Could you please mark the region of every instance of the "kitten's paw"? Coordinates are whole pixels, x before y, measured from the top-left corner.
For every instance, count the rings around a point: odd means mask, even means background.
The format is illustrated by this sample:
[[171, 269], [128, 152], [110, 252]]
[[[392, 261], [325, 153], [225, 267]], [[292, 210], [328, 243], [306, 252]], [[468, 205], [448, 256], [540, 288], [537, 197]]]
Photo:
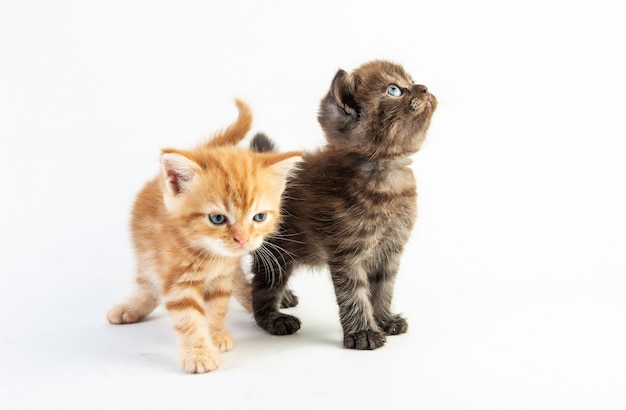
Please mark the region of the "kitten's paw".
[[190, 349], [186, 350], [181, 353], [181, 365], [184, 371], [191, 373], [206, 373], [217, 369], [221, 364], [221, 359], [218, 352], [213, 350], [196, 348], [198, 349]]
[[234, 345], [234, 339], [232, 335], [229, 331], [224, 329], [224, 330], [219, 331], [211, 333], [212, 340], [219, 350], [221, 352], [225, 352], [231, 350]]
[[284, 294], [281, 301], [281, 308], [289, 308], [297, 306], [299, 302], [298, 298], [291, 290], [287, 289]]
[[372, 330], [363, 330], [353, 333], [344, 335], [344, 339], [343, 341], [344, 347], [351, 349], [364, 350], [373, 350], [383, 346], [386, 340], [385, 334], [383, 333]]
[[276, 335], [289, 335], [294, 333], [300, 329], [301, 323], [297, 317], [290, 315], [279, 313], [271, 315], [262, 322], [258, 322], [261, 327], [266, 331], [271, 334]]
[[408, 328], [408, 324], [406, 320], [399, 315], [395, 315], [386, 322], [381, 326], [383, 330], [386, 335], [396, 335], [407, 332]]
[[141, 314], [138, 310], [134, 309], [130, 306], [121, 304], [123, 305], [118, 305], [113, 308], [108, 312], [107, 317], [108, 321], [113, 324], [127, 324], [134, 323], [138, 321], [144, 317]]

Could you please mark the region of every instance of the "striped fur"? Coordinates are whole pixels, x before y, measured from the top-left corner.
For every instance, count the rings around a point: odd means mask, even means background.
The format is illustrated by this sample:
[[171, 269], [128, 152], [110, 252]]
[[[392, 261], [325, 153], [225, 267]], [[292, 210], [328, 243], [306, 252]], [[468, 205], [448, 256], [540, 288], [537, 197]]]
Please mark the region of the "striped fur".
[[[416, 184], [410, 165], [410, 156], [419, 151], [438, 101], [424, 86], [416, 84], [401, 66], [387, 61], [373, 61], [363, 65], [350, 74], [340, 69], [334, 78], [328, 93], [321, 101], [318, 118], [328, 142], [325, 147], [306, 155], [284, 192], [283, 219], [279, 232], [266, 240], [266, 245], [254, 253], [252, 291], [254, 316], [259, 326], [272, 334], [282, 335], [294, 333], [301, 327], [297, 317], [280, 312], [278, 307], [296, 305], [297, 299], [287, 287], [288, 278], [297, 267], [305, 265], [329, 268], [335, 291], [344, 335], [343, 343], [346, 348], [361, 349], [376, 349], [384, 344], [386, 336], [407, 332], [407, 320], [391, 311], [394, 284], [404, 247], [411, 233], [416, 216]], [[388, 90], [393, 84], [402, 95], [389, 95]]]
[[[138, 195], [133, 209], [131, 228], [137, 259], [136, 292], [124, 302], [110, 310], [107, 317], [110, 322], [116, 324], [137, 322], [149, 314], [163, 301], [178, 337], [181, 365], [186, 372], [203, 373], [216, 369], [220, 364], [220, 353], [232, 349], [234, 338], [225, 327], [225, 318], [230, 298], [245, 282], [240, 259], [260, 246], [265, 236], [276, 230], [280, 215], [280, 199], [289, 171], [302, 156], [300, 152], [277, 153], [260, 153], [236, 147], [252, 126], [252, 115], [248, 106], [241, 101], [237, 101], [239, 115], [236, 122], [210, 140], [191, 150], [163, 149], [161, 157], [161, 175], [148, 182]], [[209, 219], [209, 215], [223, 215], [225, 223], [216, 224]], [[250, 301], [244, 299], [245, 293], [239, 291], [240, 301], [250, 310]]]

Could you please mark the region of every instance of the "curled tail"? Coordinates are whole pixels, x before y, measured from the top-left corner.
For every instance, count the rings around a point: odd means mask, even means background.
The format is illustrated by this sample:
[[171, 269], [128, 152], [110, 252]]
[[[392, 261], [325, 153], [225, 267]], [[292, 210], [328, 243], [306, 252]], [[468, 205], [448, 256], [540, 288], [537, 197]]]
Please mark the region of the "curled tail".
[[239, 112], [238, 118], [230, 126], [220, 133], [216, 134], [213, 138], [204, 145], [208, 147], [215, 146], [235, 145], [244, 139], [244, 138], [252, 126], [253, 118], [252, 112], [249, 106], [242, 100], [236, 98], [235, 103]]
[[271, 140], [263, 133], [260, 132], [255, 134], [250, 144], [250, 149], [257, 152], [261, 153], [268, 152], [272, 152], [276, 151], [276, 147], [275, 143]]

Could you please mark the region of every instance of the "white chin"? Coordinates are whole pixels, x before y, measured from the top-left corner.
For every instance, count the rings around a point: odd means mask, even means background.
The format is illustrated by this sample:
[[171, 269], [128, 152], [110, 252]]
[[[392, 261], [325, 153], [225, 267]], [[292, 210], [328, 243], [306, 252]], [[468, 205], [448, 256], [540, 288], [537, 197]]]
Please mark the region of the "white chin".
[[220, 249], [213, 249], [215, 250], [213, 251], [221, 256], [228, 257], [240, 257], [250, 252], [246, 249], [244, 248], [226, 249], [222, 249], [224, 248]]
[[215, 254], [224, 257], [241, 257], [253, 251], [260, 246], [261, 243], [251, 242], [247, 243], [244, 247], [235, 247], [225, 246], [221, 243], [216, 243], [212, 241], [204, 241], [202, 244], [206, 249]]

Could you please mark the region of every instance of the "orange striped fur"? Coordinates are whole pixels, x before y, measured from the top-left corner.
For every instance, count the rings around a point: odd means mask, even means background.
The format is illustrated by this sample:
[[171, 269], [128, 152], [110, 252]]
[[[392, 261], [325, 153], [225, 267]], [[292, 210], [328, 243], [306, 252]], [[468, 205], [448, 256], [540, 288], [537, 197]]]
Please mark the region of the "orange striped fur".
[[274, 152], [260, 153], [236, 146], [251, 129], [252, 117], [250, 109], [243, 101], [237, 100], [238, 118], [232, 125], [192, 150], [163, 149], [161, 156], [161, 174], [147, 183], [137, 196], [132, 214], [131, 230], [137, 260], [136, 291], [127, 300], [111, 309], [106, 317], [113, 324], [135, 323], [148, 315], [163, 301], [178, 337], [181, 365], [186, 372], [205, 373], [218, 368], [221, 362], [220, 353], [231, 349], [234, 343], [233, 336], [225, 327], [225, 319], [231, 295], [240, 296], [240, 302], [250, 311], [247, 286], [241, 265], [243, 256], [257, 249], [265, 237], [277, 229], [280, 212], [280, 198], [290, 171], [303, 155], [299, 152], [278, 153]]

